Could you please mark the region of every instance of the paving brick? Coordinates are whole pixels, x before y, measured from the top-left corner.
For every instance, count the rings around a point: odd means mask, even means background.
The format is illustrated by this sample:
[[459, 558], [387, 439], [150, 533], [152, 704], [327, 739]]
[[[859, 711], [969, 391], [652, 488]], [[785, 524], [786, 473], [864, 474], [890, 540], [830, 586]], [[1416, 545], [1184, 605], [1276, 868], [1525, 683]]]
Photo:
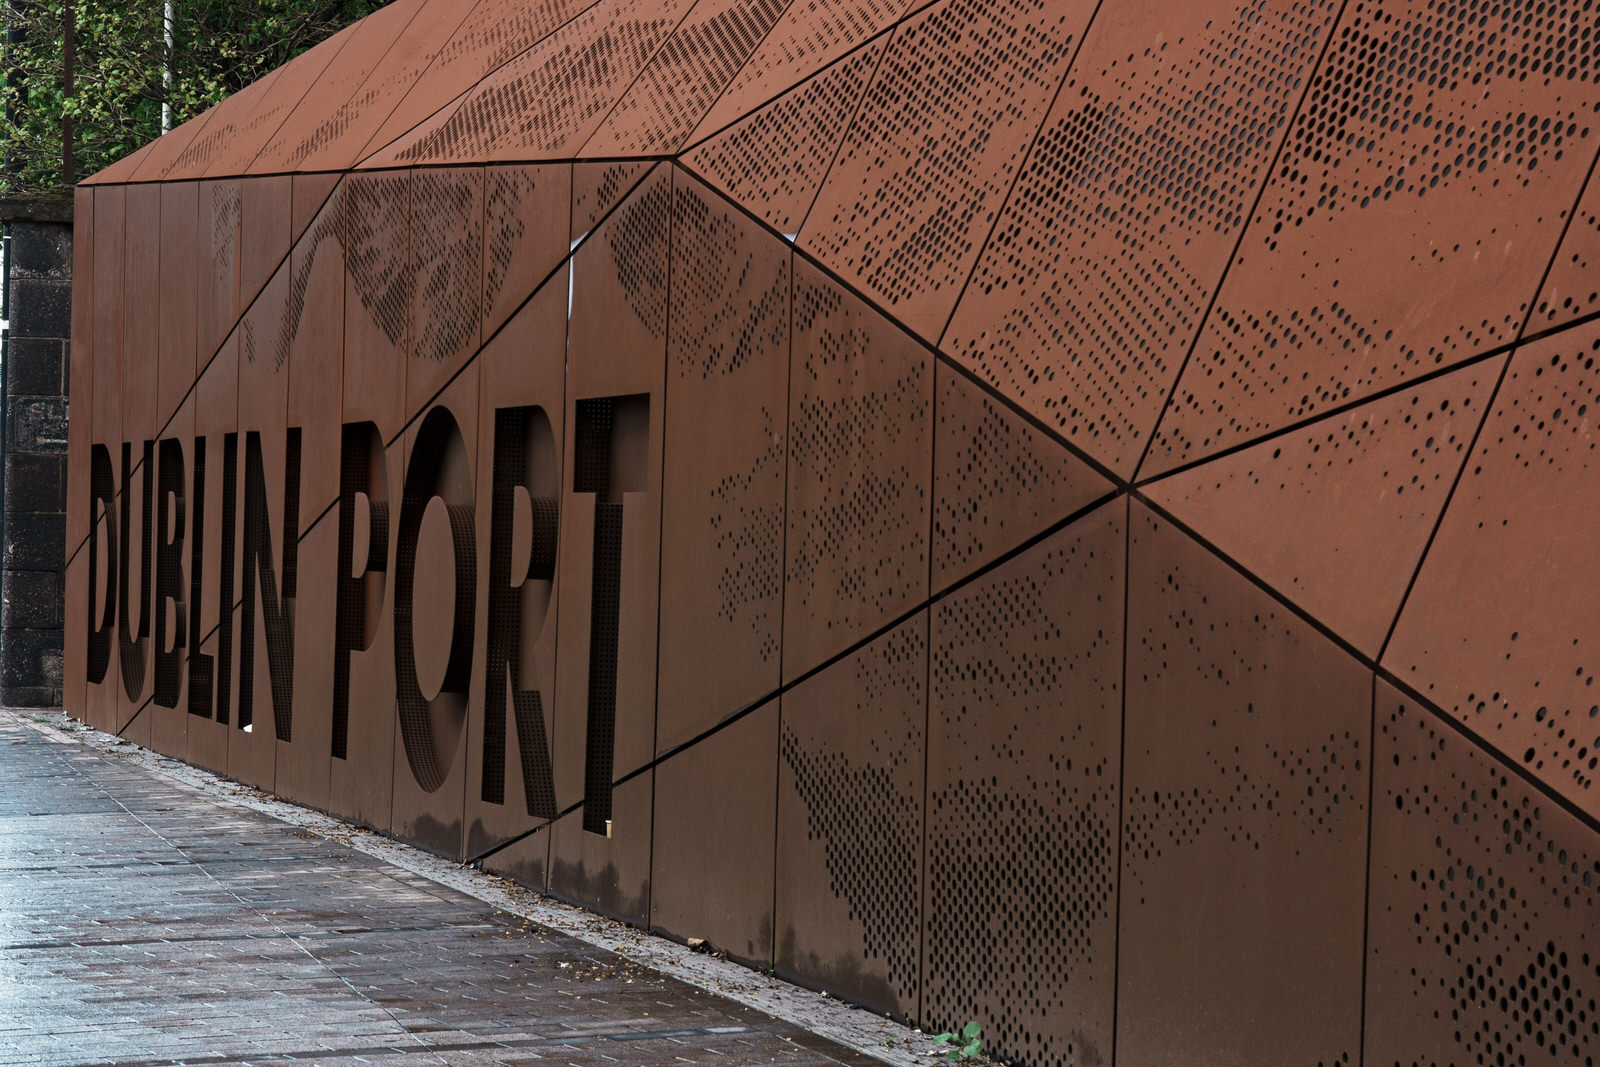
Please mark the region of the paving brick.
[[94, 749], [53, 743], [22, 719], [0, 714], [0, 856], [0, 959], [6, 963], [5, 1013], [0, 1018], [0, 1063], [119, 1064], [131, 1067], [174, 1067], [182, 1063], [289, 1064], [580, 1064], [780, 1063], [798, 1066], [875, 1063], [856, 1052], [567, 936], [542, 928], [338, 843], [222, 802]]

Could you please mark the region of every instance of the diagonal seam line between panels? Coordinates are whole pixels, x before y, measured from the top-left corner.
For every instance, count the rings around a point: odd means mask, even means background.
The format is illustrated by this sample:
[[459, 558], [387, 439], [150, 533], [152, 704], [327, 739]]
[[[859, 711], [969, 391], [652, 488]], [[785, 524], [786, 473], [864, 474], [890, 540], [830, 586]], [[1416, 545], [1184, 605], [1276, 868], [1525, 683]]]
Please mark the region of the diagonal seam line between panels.
[[[786, 13], [796, 4], [806, 0], [785, 0], [784, 7], [772, 24], [753, 45], [750, 51], [708, 105], [695, 120], [697, 126], [720, 102], [751, 58], [776, 28]], [[626, 91], [618, 97], [601, 122], [578, 149], [576, 156], [583, 158], [583, 149], [598, 135], [637, 82], [649, 68], [661, 51], [659, 49], [640, 69], [639, 73]], [[699, 6], [701, 2], [709, 2], [713, 0], [697, 0], [663, 45], [663, 49], [673, 40], [682, 29], [683, 25]], [[695, 126], [691, 127], [669, 151], [675, 155], [687, 149], [682, 142], [693, 136]]]
[[[157, 431], [156, 440], [170, 427], [185, 403], [192, 397], [201, 380], [239, 325], [255, 306], [265, 290], [264, 285], [262, 290], [253, 296], [233, 320], [218, 347], [206, 358], [204, 366], [197, 372], [193, 381], [175, 407], [174, 411]], [[311, 214], [312, 219], [319, 215], [344, 183], [344, 176], [337, 181]], [[297, 242], [291, 242], [288, 249], [267, 274], [269, 279], [291, 261]], [[87, 535], [68, 554], [64, 569], [71, 565], [88, 541]], [[137, 473], [143, 467], [142, 457], [130, 471], [130, 475]], [[113, 502], [122, 495], [119, 488], [113, 495]], [[71, 485], [68, 489], [69, 496], [68, 505], [70, 514], [71, 500]]]
[[[355, 87], [345, 101], [336, 108], [332, 109], [328, 114], [336, 114], [358, 97], [371, 79], [381, 68], [385, 60], [405, 36], [407, 32], [427, 5], [426, 0], [422, 0], [404, 25], [395, 36], [388, 47], [384, 49], [383, 54], [375, 59], [367, 73]], [[249, 174], [261, 155], [276, 139], [282, 131], [281, 126], [279, 131], [275, 131], [274, 136], [264, 144], [241, 173]], [[305, 97], [301, 102], [286, 115], [284, 125], [287, 125], [289, 119], [293, 117], [305, 102]], [[468, 7], [468, 14], [476, 8]], [[330, 62], [328, 69], [332, 69], [333, 64]], [[310, 97], [310, 89], [305, 96]], [[328, 70], [324, 70], [325, 75]], [[334, 61], [337, 62], [337, 56]], [[319, 82], [321, 77], [319, 74]]]
[[1327, 35], [1314, 62], [1308, 69], [1303, 89], [1284, 127], [1283, 134], [1262, 177], [1249, 211], [1245, 214], [1233, 247], [1213, 288], [1205, 310], [1196, 322], [1195, 332], [1165, 394], [1160, 412], [1149, 426], [1148, 436], [1129, 477], [1135, 480], [1148, 459], [1150, 450], [1158, 434], [1193, 355], [1205, 333], [1206, 328], [1233, 265], [1236, 261], [1267, 189], [1277, 171], [1284, 150], [1291, 139], [1332, 42], [1338, 37], [1350, 0], [1340, 0], [1339, 10], [1328, 24]]
[[[1466, 450], [1464, 462], [1452, 483], [1415, 567], [1378, 653], [1380, 661], [1388, 649], [1420, 575], [1467, 469], [1471, 464], [1483, 429], [1493, 416], [1495, 402], [1516, 357], [1514, 353], [1506, 361], [1485, 405], [1483, 417]], [[1522, 338], [1536, 310], [1539, 298], [1559, 257], [1569, 229], [1578, 212], [1578, 207], [1600, 161], [1600, 148], [1592, 161], [1552, 250], [1550, 259], [1529, 299], [1524, 317], [1510, 349], [1529, 342]]]
[[[486, 72], [474, 83], [423, 117], [415, 124], [381, 144], [373, 144], [383, 131], [381, 127], [358, 151], [348, 169], [352, 171], [359, 169], [374, 156], [392, 146], [444, 112], [456, 107], [483, 84], [542, 44], [551, 37], [599, 5], [603, 0], [594, 0], [575, 13], [568, 19], [533, 41], [528, 46]], [[425, 80], [426, 70], [396, 105], [391, 114], [399, 110], [412, 91]]]
[[[881, 38], [894, 33], [904, 24], [944, 0], [924, 0], [901, 16], [860, 41], [839, 56], [823, 64], [794, 83], [789, 85], [700, 138], [691, 140], [680, 148], [678, 154], [685, 154], [727, 131], [820, 75], [855, 56]], [[753, 52], [740, 69], [740, 75], [754, 57]], [[805, 0], [794, 0], [799, 3]]]
[[1595, 832], [1600, 833], [1600, 817], [1587, 812], [1527, 770], [1481, 735], [1443, 710], [1431, 699], [1417, 691], [1415, 687], [1362, 652], [1315, 617], [1254, 574], [1216, 545], [1136, 488], [1130, 494], [1173, 527], [1180, 530], [1230, 568], [1273, 599], [1378, 677], [1392, 685], [1552, 802]]
[[1064, 66], [1060, 79], [1046, 107], [1041, 112], [1040, 123], [1029, 140], [1005, 193], [996, 205], [988, 231], [978, 245], [972, 268], [963, 280], [937, 337], [932, 339], [936, 347], [942, 345], [957, 311], [973, 278], [982, 264], [984, 254], [1015, 193], [1017, 186], [1033, 158], [1035, 149], [1068, 81], [1071, 77], [1077, 61], [1103, 7], [1104, 0], [1096, 0], [1095, 6], [1077, 39], [1071, 55]]

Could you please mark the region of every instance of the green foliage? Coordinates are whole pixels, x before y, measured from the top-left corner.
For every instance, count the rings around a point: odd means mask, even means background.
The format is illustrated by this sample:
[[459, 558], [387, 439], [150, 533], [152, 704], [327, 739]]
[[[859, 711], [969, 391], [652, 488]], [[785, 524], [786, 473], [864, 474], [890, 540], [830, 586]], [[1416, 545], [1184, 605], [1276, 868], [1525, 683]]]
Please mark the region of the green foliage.
[[979, 1023], [974, 1020], [967, 1023], [959, 1033], [947, 1032], [936, 1035], [932, 1039], [935, 1044], [952, 1046], [946, 1053], [947, 1061], [954, 1062], [977, 1058], [982, 1055], [981, 1034]]
[[[169, 59], [163, 32], [163, 0], [12, 0], [11, 22], [24, 39], [5, 48], [6, 64], [12, 75], [0, 92], [8, 113], [0, 122], [7, 166], [0, 173], [0, 198], [65, 196], [63, 119], [70, 119], [74, 182], [102, 169], [161, 134], [162, 103], [171, 104], [173, 129], [381, 5], [388, 0], [174, 0], [174, 38], [170, 57], [171, 85], [163, 85]], [[66, 26], [74, 26], [73, 92], [65, 91]]]

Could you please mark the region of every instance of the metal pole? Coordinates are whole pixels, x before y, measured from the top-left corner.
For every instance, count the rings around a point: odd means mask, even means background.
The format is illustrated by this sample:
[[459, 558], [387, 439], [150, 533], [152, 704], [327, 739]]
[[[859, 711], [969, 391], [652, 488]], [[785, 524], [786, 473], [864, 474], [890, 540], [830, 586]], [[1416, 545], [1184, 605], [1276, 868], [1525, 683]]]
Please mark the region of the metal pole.
[[166, 0], [163, 17], [165, 56], [163, 71], [164, 98], [162, 108], [162, 122], [161, 127], [163, 134], [170, 130], [172, 121], [171, 96], [174, 16], [172, 0]]

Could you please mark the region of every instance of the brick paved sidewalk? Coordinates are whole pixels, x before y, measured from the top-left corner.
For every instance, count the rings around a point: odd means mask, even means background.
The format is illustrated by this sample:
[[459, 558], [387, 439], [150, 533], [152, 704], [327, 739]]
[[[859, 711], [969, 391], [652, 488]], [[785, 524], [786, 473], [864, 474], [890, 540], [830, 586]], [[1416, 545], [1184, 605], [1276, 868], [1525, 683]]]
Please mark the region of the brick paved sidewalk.
[[61, 742], [22, 715], [0, 711], [0, 1064], [384, 1064], [876, 1064], [867, 1056], [574, 938], [559, 934], [327, 837], [243, 808], [91, 745]]

